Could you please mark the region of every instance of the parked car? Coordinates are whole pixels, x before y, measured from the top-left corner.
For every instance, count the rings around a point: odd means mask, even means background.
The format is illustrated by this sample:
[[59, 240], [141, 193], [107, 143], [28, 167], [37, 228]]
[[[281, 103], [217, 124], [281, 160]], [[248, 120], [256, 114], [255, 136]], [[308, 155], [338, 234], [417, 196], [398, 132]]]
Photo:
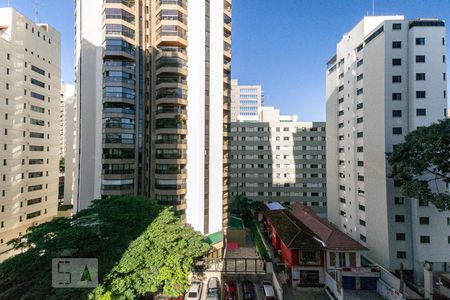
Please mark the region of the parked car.
[[276, 300], [276, 298], [273, 286], [271, 282], [266, 281], [262, 281], [261, 284], [261, 291], [263, 298], [263, 300]]
[[185, 300], [200, 300], [202, 288], [202, 282], [200, 281], [193, 281], [191, 284], [189, 289], [185, 297]]
[[220, 283], [218, 278], [214, 277], [213, 277], [208, 280], [207, 289], [207, 300], [219, 300], [220, 298]]
[[244, 300], [255, 300], [257, 299], [256, 296], [253, 283], [249, 281], [243, 281], [242, 285], [243, 297]]
[[237, 300], [237, 286], [235, 281], [227, 281], [224, 286], [225, 295], [224, 300]]

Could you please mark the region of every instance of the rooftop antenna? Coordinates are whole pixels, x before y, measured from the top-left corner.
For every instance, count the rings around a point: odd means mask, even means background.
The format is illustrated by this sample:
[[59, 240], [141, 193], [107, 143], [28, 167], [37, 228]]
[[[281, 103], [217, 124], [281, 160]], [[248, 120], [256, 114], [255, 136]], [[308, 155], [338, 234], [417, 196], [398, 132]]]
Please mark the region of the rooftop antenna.
[[37, 24], [39, 17], [39, 2], [38, 0], [34, 0], [35, 12], [35, 21]]
[[8, 0], [7, 3], [8, 9], [10, 6], [10, 0]]
[[372, 16], [376, 15], [375, 14], [375, 0], [372, 0]]

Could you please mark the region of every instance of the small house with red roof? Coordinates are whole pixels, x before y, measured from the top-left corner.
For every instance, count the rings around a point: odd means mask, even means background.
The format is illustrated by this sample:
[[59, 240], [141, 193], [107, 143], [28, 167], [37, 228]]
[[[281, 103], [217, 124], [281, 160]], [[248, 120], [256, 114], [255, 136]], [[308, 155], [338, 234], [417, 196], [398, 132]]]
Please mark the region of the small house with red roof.
[[334, 225], [316, 215], [313, 210], [301, 204], [295, 204], [289, 209], [269, 210], [265, 212], [264, 218], [267, 232], [274, 249], [278, 253], [279, 263], [287, 267], [290, 281], [293, 287], [321, 287], [325, 285], [325, 278], [327, 274], [342, 285], [346, 289], [376, 289], [376, 281], [379, 276], [379, 268], [361, 267], [361, 257], [368, 249], [341, 231]]

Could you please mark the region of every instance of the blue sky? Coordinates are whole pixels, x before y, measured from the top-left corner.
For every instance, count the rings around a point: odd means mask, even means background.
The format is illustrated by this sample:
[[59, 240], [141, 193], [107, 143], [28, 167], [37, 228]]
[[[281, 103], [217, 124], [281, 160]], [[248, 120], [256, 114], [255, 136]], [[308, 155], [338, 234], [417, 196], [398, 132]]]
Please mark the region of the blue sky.
[[[372, 12], [372, 0], [233, 0], [233, 53], [232, 68], [233, 78], [238, 78], [242, 84], [262, 84], [265, 92], [266, 104], [278, 107], [284, 114], [298, 114], [301, 120], [325, 120], [325, 63], [334, 54], [336, 45], [343, 33], [349, 30], [365, 15]], [[73, 43], [74, 31], [73, 0], [40, 0], [39, 21], [49, 23], [62, 32], [62, 78], [67, 82], [73, 81]], [[430, 17], [438, 17], [450, 22], [450, 0], [376, 0], [375, 15], [403, 15], [407, 18]], [[33, 0], [10, 0], [12, 6], [32, 19], [35, 17]], [[0, 6], [7, 6], [7, 0], [0, 0]], [[447, 40], [449, 40], [450, 29], [447, 25]]]

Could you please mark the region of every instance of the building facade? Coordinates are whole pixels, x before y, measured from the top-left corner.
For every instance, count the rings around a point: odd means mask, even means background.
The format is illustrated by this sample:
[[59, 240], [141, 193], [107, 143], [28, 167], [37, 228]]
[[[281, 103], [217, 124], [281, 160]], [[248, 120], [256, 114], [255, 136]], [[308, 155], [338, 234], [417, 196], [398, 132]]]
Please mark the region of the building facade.
[[327, 173], [328, 215], [330, 220], [354, 238], [366, 245], [370, 250], [368, 256], [392, 272], [398, 272], [403, 263], [405, 277], [420, 283], [422, 279], [423, 262], [427, 260], [435, 263], [435, 271], [445, 271], [449, 264], [450, 242], [449, 212], [438, 212], [433, 205], [419, 202], [415, 199], [405, 199], [400, 192], [400, 183], [389, 178], [389, 166], [386, 161], [386, 153], [392, 152], [395, 145], [403, 142], [405, 134], [421, 126], [425, 126], [447, 117], [445, 23], [434, 19], [406, 20], [401, 16], [383, 17], [366, 17], [344, 36], [337, 46], [336, 55], [328, 62], [327, 75]]
[[258, 121], [258, 109], [262, 106], [264, 101], [264, 97], [261, 85], [239, 85], [237, 79], [233, 79], [231, 82], [231, 122], [235, 122], [239, 120], [249, 120]]
[[51, 220], [57, 214], [58, 196], [59, 133], [60, 97], [60, 33], [47, 24], [37, 24], [10, 8], [1, 8], [0, 14], [0, 145], [0, 260], [2, 260], [13, 254], [6, 242], [25, 234], [28, 227]]
[[125, 1], [107, 0], [86, 1], [80, 0], [76, 2], [77, 36], [76, 67], [80, 150], [78, 172], [78, 209], [86, 208], [93, 199], [121, 195], [132, 195], [141, 194], [156, 198], [159, 203], [173, 205], [194, 228], [205, 234], [222, 231], [222, 218], [226, 216], [228, 199], [227, 158], [229, 149], [227, 132], [230, 121], [231, 23], [231, 1], [181, 1], [167, 0]]
[[64, 108], [63, 123], [62, 123], [64, 135], [63, 144], [63, 151], [62, 157], [64, 157], [64, 181], [63, 185], [64, 187], [62, 200], [64, 204], [71, 205], [75, 203], [76, 196], [75, 181], [77, 168], [76, 167], [77, 135], [76, 100], [75, 89], [75, 85], [63, 84], [61, 90], [61, 95]]
[[269, 107], [259, 108], [259, 121], [250, 121], [232, 122], [231, 129], [230, 188], [232, 197], [243, 194], [256, 201], [301, 202], [314, 208], [317, 213], [326, 215], [326, 187], [325, 122], [297, 122], [297, 116], [289, 115], [280, 115], [279, 110]]

